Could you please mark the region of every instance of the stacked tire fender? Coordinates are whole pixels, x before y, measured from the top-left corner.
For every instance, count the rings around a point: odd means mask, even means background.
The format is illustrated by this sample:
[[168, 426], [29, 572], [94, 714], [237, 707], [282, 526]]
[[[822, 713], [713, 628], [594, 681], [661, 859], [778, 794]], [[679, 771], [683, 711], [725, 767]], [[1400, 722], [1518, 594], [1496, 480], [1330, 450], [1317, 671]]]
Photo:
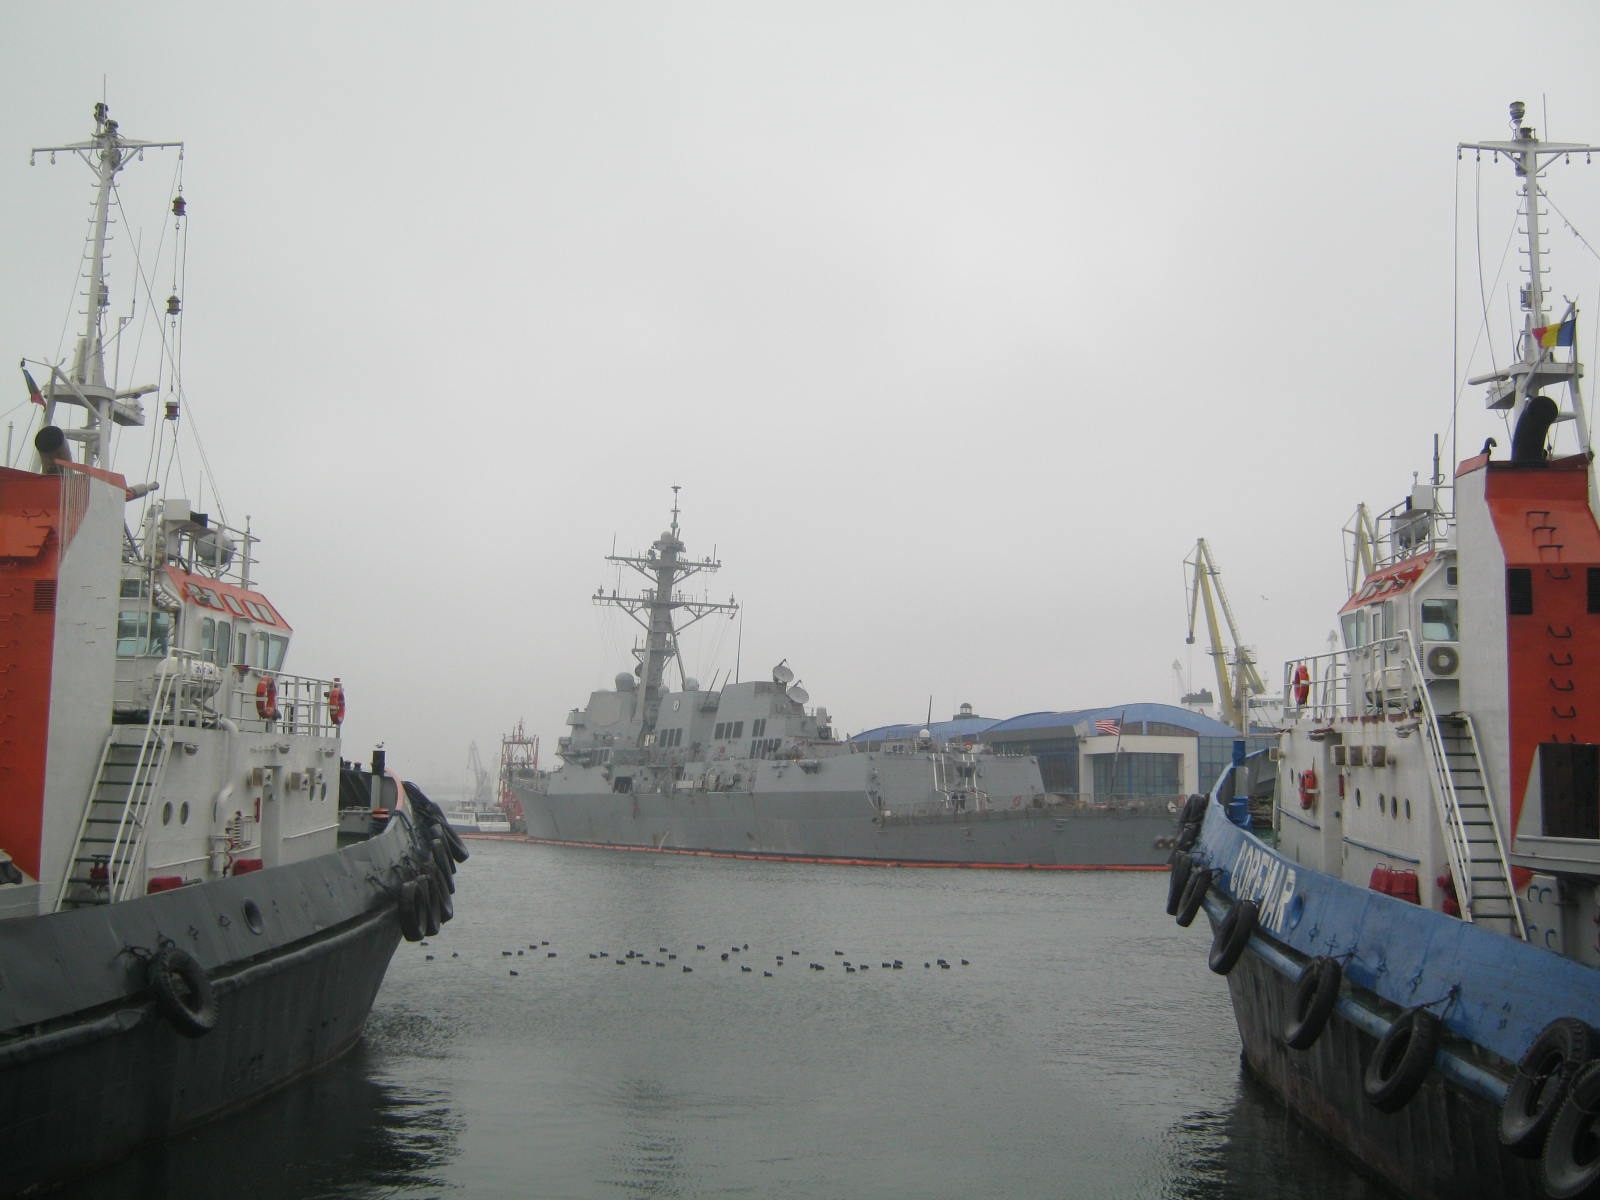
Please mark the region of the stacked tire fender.
[[411, 857], [412, 875], [401, 885], [397, 905], [403, 937], [411, 942], [435, 935], [454, 915], [452, 896], [456, 887], [454, 877], [458, 864], [465, 862], [470, 855], [462, 839], [450, 826], [437, 806], [411, 784], [404, 785], [415, 819], [415, 842]]

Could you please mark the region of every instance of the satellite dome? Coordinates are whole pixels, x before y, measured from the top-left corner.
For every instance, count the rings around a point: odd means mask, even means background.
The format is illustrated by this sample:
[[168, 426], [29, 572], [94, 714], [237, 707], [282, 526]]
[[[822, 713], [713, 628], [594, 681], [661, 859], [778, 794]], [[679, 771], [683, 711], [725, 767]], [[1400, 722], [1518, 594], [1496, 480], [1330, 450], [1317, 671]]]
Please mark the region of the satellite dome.
[[631, 673], [623, 672], [619, 672], [615, 677], [614, 682], [616, 690], [621, 691], [632, 691], [635, 687], [635, 679]]

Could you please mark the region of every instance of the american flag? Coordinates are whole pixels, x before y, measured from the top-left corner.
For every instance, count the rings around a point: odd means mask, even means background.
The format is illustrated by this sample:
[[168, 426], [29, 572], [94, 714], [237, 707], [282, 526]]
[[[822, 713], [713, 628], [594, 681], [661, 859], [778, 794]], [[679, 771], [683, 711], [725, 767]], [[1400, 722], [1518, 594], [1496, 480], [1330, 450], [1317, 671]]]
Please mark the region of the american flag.
[[1118, 719], [1107, 718], [1094, 721], [1094, 727], [1097, 733], [1111, 735], [1120, 735], [1120, 723]]

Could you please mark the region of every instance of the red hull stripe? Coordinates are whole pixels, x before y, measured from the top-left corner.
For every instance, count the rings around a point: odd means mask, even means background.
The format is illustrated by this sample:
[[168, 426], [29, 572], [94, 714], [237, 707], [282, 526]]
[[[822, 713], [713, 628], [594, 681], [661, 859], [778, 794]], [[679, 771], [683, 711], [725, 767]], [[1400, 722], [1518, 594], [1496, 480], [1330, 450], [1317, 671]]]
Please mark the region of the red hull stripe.
[[860, 866], [1003, 870], [1068, 871], [1168, 871], [1167, 864], [1037, 864], [994, 862], [957, 862], [922, 860], [889, 860], [817, 855], [791, 855], [613, 844], [530, 837], [522, 840], [537, 844], [592, 849], [613, 850], [759, 861]]

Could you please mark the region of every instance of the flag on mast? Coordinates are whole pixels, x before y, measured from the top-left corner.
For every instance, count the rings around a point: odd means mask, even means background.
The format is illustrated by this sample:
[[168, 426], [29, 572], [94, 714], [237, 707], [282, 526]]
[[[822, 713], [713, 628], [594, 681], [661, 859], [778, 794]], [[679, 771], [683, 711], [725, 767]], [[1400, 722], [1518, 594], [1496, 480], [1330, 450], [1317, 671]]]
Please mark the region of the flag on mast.
[[1558, 324], [1535, 328], [1530, 332], [1535, 345], [1540, 348], [1573, 347], [1575, 340], [1575, 316], [1570, 316]]
[[23, 364], [19, 363], [27, 385], [30, 401], [44, 408], [45, 402], [42, 393], [36, 382]]

